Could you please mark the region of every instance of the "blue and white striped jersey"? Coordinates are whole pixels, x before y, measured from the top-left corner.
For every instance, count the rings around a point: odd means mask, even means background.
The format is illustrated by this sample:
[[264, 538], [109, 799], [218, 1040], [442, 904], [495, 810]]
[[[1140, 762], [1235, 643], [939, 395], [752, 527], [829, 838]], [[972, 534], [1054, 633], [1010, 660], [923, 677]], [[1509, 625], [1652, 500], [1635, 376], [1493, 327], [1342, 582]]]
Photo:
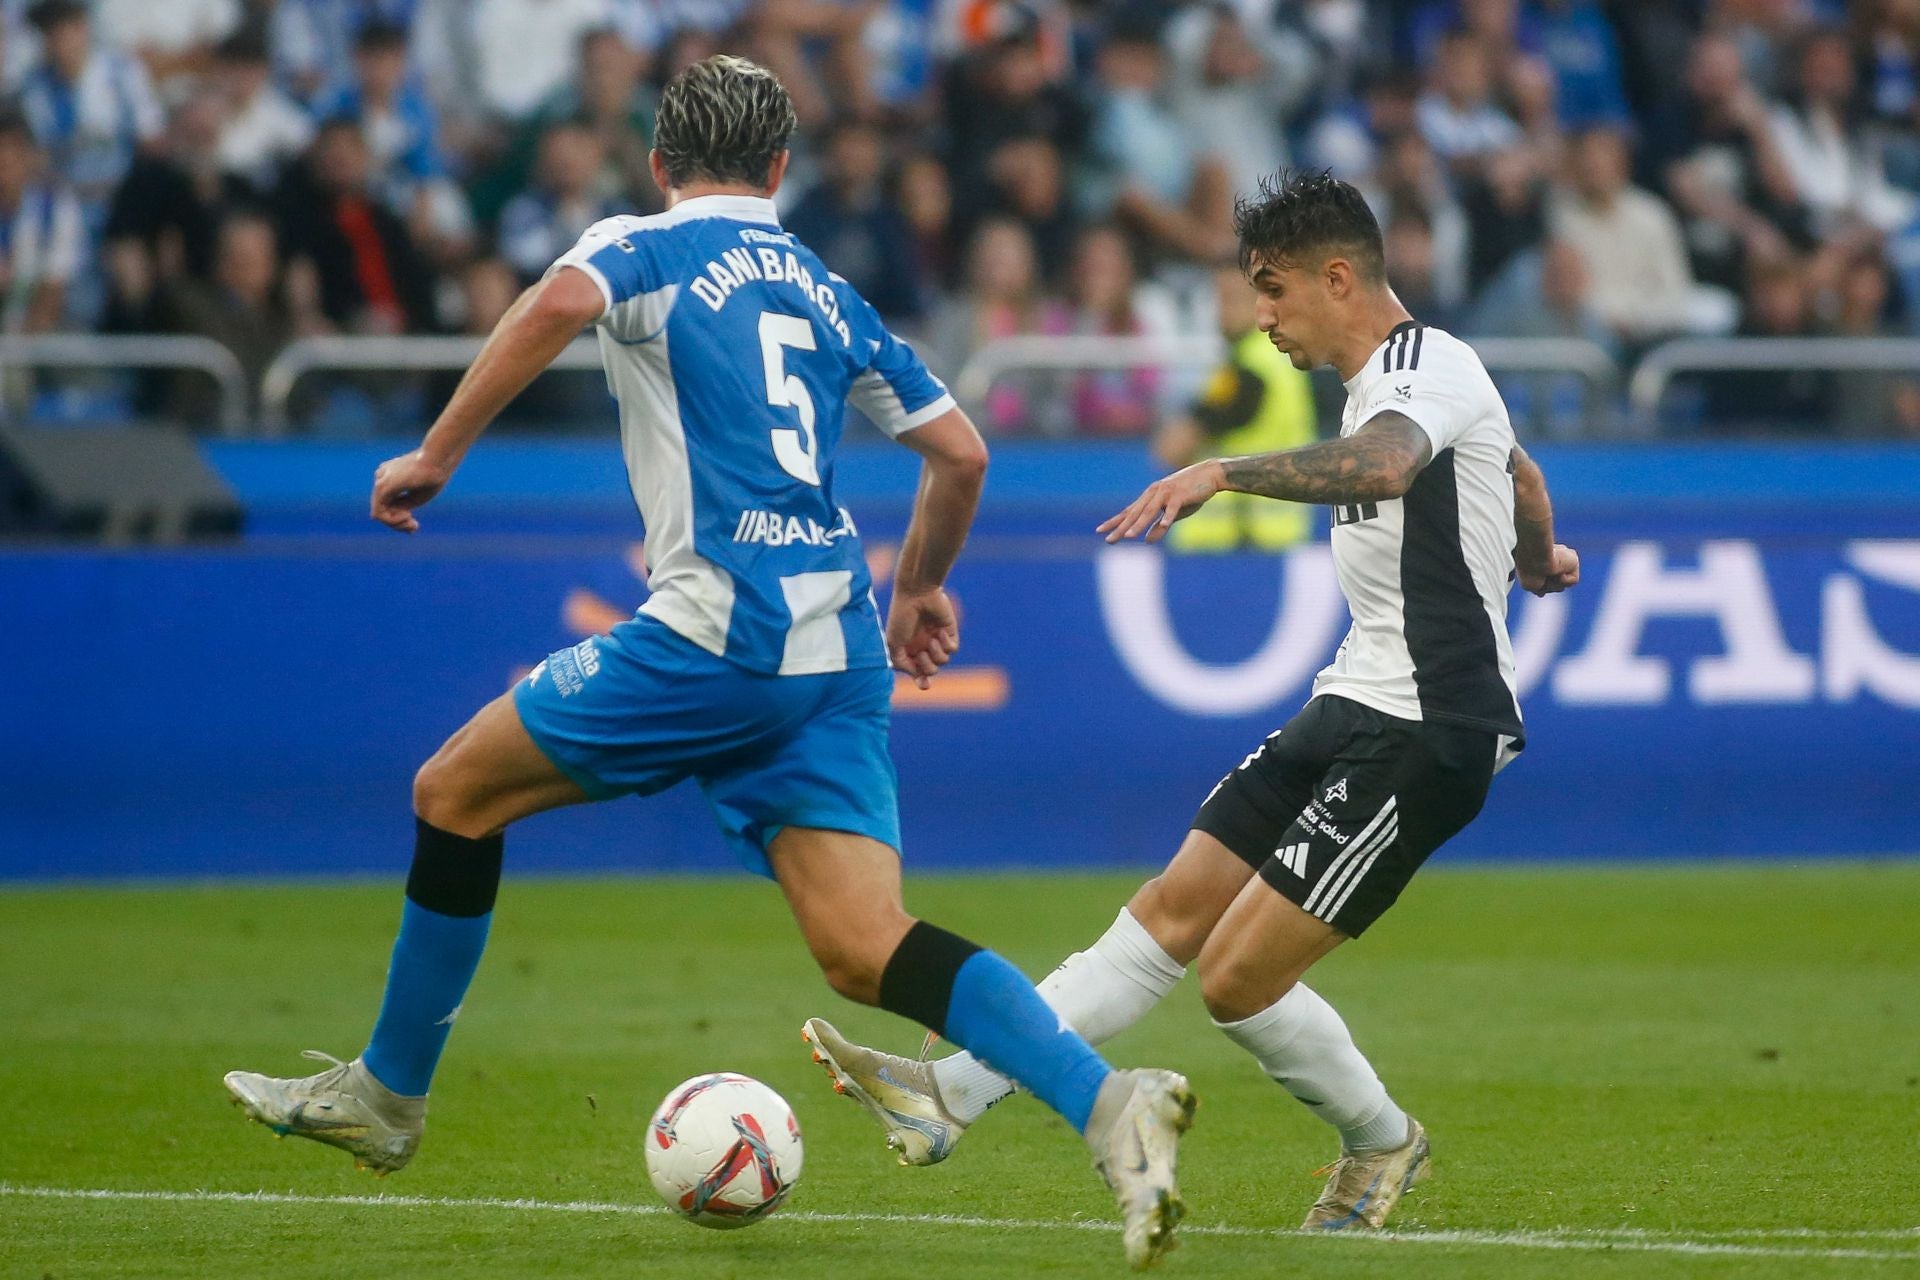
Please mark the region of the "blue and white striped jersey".
[[659, 216], [618, 216], [596, 223], [554, 266], [579, 268], [599, 285], [607, 304], [597, 327], [609, 385], [618, 402], [630, 483], [645, 524], [652, 595], [641, 609], [706, 650], [754, 671], [798, 675], [882, 666], [887, 662], [869, 575], [852, 517], [833, 498], [834, 462], [848, 400], [892, 437], [928, 422], [954, 406], [946, 389], [850, 286], [779, 225], [772, 201], [741, 195], [686, 199]]

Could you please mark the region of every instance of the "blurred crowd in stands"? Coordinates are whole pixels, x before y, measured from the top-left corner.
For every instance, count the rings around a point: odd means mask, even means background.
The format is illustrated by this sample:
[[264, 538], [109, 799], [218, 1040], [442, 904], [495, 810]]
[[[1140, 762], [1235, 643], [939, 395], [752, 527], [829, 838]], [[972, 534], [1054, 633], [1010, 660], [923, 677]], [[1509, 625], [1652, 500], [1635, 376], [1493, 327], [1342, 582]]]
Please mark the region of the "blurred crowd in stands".
[[[8, 332], [200, 333], [225, 343], [253, 375], [298, 335], [482, 333], [586, 226], [609, 213], [660, 208], [645, 161], [657, 88], [681, 66], [719, 50], [745, 52], [781, 72], [802, 119], [783, 219], [950, 375], [986, 340], [1019, 334], [1238, 336], [1216, 303], [1216, 272], [1233, 258], [1230, 206], [1264, 174], [1289, 166], [1327, 167], [1365, 189], [1383, 225], [1392, 281], [1417, 318], [1466, 334], [1582, 337], [1624, 360], [1673, 335], [1920, 334], [1920, 0], [1215, 0], [1209, 3], [952, 0], [0, 0], [0, 318]], [[1144, 437], [1231, 387], [1144, 369], [1008, 375], [975, 407], [985, 429], [1002, 435]], [[1920, 392], [1911, 381], [1784, 369], [1702, 383], [1702, 419], [1920, 435]], [[206, 412], [185, 383], [143, 389], [177, 417]]]

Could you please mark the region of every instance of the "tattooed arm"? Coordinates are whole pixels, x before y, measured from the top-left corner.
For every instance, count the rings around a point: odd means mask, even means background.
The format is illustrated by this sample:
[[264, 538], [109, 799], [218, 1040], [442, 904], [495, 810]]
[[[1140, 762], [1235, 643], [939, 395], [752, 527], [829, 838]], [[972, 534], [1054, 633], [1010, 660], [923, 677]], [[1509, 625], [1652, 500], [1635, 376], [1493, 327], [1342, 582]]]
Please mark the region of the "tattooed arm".
[[1124, 511], [1098, 526], [1110, 543], [1145, 533], [1148, 541], [1158, 541], [1176, 520], [1192, 513], [1218, 492], [1229, 490], [1309, 504], [1343, 504], [1371, 502], [1403, 496], [1431, 458], [1431, 444], [1424, 430], [1403, 414], [1387, 410], [1372, 417], [1351, 436], [1267, 454], [1202, 461], [1154, 483]]

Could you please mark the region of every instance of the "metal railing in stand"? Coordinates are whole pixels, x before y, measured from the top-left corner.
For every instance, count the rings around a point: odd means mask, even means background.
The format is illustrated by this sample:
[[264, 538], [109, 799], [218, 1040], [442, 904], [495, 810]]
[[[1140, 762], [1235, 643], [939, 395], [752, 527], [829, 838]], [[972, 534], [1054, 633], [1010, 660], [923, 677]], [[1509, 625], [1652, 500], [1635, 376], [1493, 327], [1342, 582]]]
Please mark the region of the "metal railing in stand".
[[[1154, 368], [1206, 368], [1220, 360], [1226, 348], [1219, 338], [1104, 337], [1095, 335], [1020, 335], [989, 341], [974, 352], [954, 379], [954, 393], [965, 402], [978, 403], [999, 376], [1021, 370], [1058, 370]], [[1608, 352], [1596, 343], [1576, 338], [1473, 338], [1472, 346], [1493, 373], [1570, 374], [1580, 378], [1587, 390], [1587, 415], [1590, 426], [1610, 410], [1620, 385], [1620, 370]]]
[[1672, 381], [1683, 373], [1765, 371], [1789, 369], [1920, 374], [1920, 339], [1891, 337], [1745, 337], [1711, 339], [1674, 339], [1651, 349], [1640, 361], [1628, 382], [1628, 402], [1635, 419], [1644, 424], [1656, 423], [1659, 407]]
[[[268, 437], [285, 436], [289, 425], [289, 405], [297, 382], [308, 374], [326, 371], [372, 371], [435, 372], [464, 370], [472, 363], [486, 340], [467, 336], [420, 336], [402, 337], [338, 336], [299, 339], [282, 349], [264, 373], [261, 388], [261, 433]], [[601, 370], [602, 364], [598, 343], [592, 338], [581, 338], [564, 349], [548, 367], [555, 370]]]
[[960, 400], [975, 404], [987, 394], [996, 378], [1018, 370], [1107, 370], [1141, 368], [1208, 368], [1219, 360], [1226, 349], [1218, 337], [1195, 338], [1115, 337], [1092, 335], [1033, 335], [1012, 336], [988, 341], [972, 353], [953, 380], [953, 391]]
[[36, 334], [0, 336], [0, 370], [15, 368], [51, 369], [56, 368], [114, 371], [129, 369], [172, 369], [202, 372], [213, 380], [218, 390], [218, 428], [227, 436], [243, 435], [248, 423], [248, 379], [236, 356], [227, 348], [211, 338], [189, 335], [138, 335]]

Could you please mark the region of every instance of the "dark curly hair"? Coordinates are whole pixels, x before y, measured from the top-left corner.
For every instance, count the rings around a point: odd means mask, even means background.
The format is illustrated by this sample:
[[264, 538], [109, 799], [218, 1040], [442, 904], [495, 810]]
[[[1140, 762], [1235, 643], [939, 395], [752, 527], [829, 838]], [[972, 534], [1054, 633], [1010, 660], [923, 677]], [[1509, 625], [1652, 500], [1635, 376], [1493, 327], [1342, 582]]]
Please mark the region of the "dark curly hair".
[[1383, 281], [1385, 276], [1383, 236], [1378, 222], [1358, 189], [1323, 170], [1283, 172], [1260, 180], [1257, 194], [1237, 198], [1232, 218], [1239, 241], [1239, 266], [1248, 276], [1263, 262], [1286, 268], [1301, 266], [1319, 256], [1347, 256], [1366, 280]]
[[765, 185], [772, 162], [787, 146], [797, 122], [788, 92], [771, 71], [744, 58], [718, 54], [688, 66], [672, 78], [661, 94], [655, 122], [654, 147], [660, 154], [670, 181], [676, 188], [697, 181]]

